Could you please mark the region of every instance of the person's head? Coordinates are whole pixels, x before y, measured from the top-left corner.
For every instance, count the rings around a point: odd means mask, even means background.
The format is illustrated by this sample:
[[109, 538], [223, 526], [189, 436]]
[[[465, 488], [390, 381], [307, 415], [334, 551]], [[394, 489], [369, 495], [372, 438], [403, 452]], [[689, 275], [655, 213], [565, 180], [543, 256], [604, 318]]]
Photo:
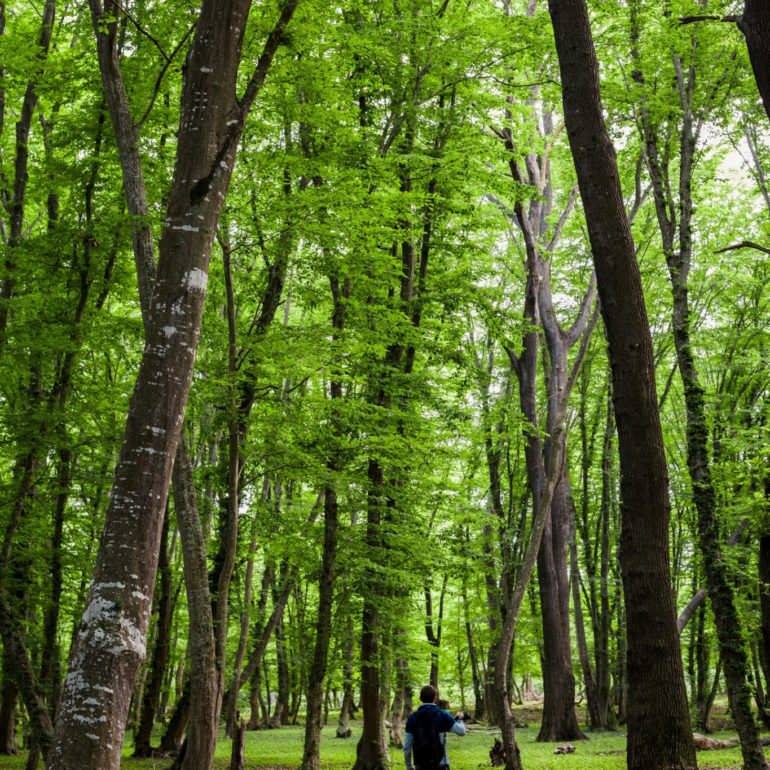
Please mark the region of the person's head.
[[428, 704], [435, 703], [437, 696], [437, 691], [432, 685], [426, 685], [421, 688], [419, 698], [421, 703]]
[[449, 701], [447, 700], [442, 699], [438, 700], [438, 705], [442, 710], [449, 711], [451, 707]]

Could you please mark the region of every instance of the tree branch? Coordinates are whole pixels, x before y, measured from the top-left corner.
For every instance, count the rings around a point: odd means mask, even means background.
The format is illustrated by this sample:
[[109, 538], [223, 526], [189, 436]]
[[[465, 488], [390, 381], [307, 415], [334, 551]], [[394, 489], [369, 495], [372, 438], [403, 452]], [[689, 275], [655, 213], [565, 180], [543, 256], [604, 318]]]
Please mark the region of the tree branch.
[[713, 21], [729, 23], [740, 23], [742, 16], [733, 14], [724, 16], [714, 15], [696, 15], [680, 17], [679, 22], [680, 25], [684, 25], [709, 21]]
[[762, 245], [752, 241], [745, 240], [735, 244], [731, 245], [715, 251], [714, 254], [720, 254], [725, 252], [747, 248], [754, 249], [766, 254], [770, 254], [770, 248], [763, 246]]

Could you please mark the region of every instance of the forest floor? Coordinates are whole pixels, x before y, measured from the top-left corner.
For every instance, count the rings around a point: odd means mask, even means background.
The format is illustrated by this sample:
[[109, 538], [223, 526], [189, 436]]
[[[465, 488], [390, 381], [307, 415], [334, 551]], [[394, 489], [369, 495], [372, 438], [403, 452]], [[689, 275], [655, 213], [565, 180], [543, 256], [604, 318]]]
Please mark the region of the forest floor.
[[[554, 751], [558, 744], [536, 742], [537, 724], [530, 721], [528, 728], [520, 728], [517, 733], [525, 770], [623, 770], [625, 766], [625, 732], [589, 733], [589, 740], [574, 742], [575, 753], [555, 756]], [[304, 729], [301, 725], [279, 729], [248, 732], [246, 739], [246, 770], [294, 770], [299, 767], [302, 753]], [[470, 725], [467, 737], [449, 736], [448, 751], [452, 770], [483, 770], [490, 767], [489, 750], [498, 732], [481, 725]], [[321, 757], [325, 770], [349, 770], [353, 766], [360, 725], [353, 722], [353, 736], [347, 740], [336, 739], [333, 726], [324, 730]], [[740, 749], [698, 752], [699, 767], [703, 769], [736, 770], [741, 766]], [[135, 760], [127, 757], [123, 763], [124, 770], [167, 770], [170, 764], [168, 759]], [[230, 741], [222, 737], [217, 748], [216, 770], [226, 770], [229, 766]], [[22, 770], [25, 765], [25, 754], [14, 757], [0, 757], [0, 770]], [[391, 749], [391, 756], [394, 770], [404, 768], [400, 749]], [[717, 738], [736, 738], [735, 731], [721, 730], [709, 736]], [[522, 710], [520, 715], [533, 716], [530, 710]]]

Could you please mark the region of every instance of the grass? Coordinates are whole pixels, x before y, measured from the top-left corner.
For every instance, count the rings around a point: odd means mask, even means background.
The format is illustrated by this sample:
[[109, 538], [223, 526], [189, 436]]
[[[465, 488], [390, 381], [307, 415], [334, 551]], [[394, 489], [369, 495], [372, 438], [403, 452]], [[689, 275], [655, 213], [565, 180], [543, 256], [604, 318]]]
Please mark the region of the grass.
[[[517, 732], [525, 770], [623, 770], [625, 766], [625, 736], [622, 732], [591, 734], [589, 741], [575, 742], [576, 753], [568, 755], [554, 755], [555, 744], [536, 743], [537, 728], [530, 726]], [[246, 752], [248, 770], [294, 770], [300, 763], [304, 730], [301, 726], [247, 733]], [[489, 751], [496, 733], [474, 724], [465, 738], [449, 735], [448, 751], [452, 770], [478, 770], [489, 767]], [[354, 724], [353, 738], [344, 740], [336, 739], [333, 726], [324, 730], [321, 755], [325, 770], [350, 770], [353, 764], [360, 725]], [[738, 748], [729, 750], [700, 752], [698, 756], [700, 768], [738, 769], [741, 765], [740, 752]], [[170, 764], [169, 760], [135, 760], [127, 757], [123, 763], [124, 770], [167, 770]], [[229, 763], [230, 742], [222, 738], [218, 745], [215, 767], [219, 770], [227, 770]], [[25, 755], [14, 757], [0, 757], [0, 770], [20, 770], [24, 767]], [[398, 770], [404, 766], [400, 749], [392, 749], [391, 754], [392, 766]], [[716, 738], [734, 737], [735, 733], [724, 731], [716, 734]]]

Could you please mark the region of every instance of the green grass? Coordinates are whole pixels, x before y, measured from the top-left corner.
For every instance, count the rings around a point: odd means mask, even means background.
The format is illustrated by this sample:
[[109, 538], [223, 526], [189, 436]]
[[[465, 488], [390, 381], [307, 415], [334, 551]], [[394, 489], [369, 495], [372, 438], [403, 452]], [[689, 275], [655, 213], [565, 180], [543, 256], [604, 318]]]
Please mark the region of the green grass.
[[[575, 742], [576, 752], [570, 755], [554, 755], [555, 744], [542, 744], [535, 741], [537, 729], [533, 726], [517, 732], [525, 770], [622, 770], [625, 766], [625, 739], [623, 733], [603, 733], [591, 735], [589, 741]], [[302, 750], [303, 730], [301, 726], [247, 733], [246, 766], [250, 770], [273, 768], [295, 769], [299, 764]], [[494, 733], [482, 727], [472, 726], [469, 735], [464, 738], [450, 735], [448, 749], [452, 770], [476, 770], [489, 767], [488, 751], [494, 739]], [[327, 770], [350, 770], [354, 761], [356, 741], [361, 728], [355, 724], [352, 739], [341, 740], [334, 737], [334, 728], [324, 730], [322, 748], [322, 763]], [[737, 768], [741, 766], [739, 749], [721, 751], [700, 752], [698, 758], [700, 768]], [[135, 760], [127, 758], [122, 765], [127, 770], [166, 770], [170, 764], [168, 760]], [[218, 746], [216, 768], [222, 770], [228, 767], [230, 742], [222, 738]], [[24, 755], [16, 757], [0, 757], [0, 770], [21, 770], [24, 766]], [[391, 753], [394, 769], [404, 768], [401, 750], [394, 749]], [[733, 732], [716, 733], [716, 737], [735, 737]]]

